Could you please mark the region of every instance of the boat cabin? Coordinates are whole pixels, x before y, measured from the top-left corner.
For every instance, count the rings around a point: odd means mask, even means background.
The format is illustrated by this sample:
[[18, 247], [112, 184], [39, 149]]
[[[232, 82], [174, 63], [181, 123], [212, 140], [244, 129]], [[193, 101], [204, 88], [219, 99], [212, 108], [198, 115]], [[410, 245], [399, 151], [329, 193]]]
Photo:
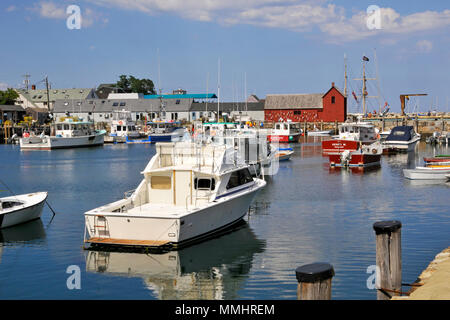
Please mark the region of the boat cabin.
[[170, 133], [181, 127], [181, 123], [179, 122], [165, 122], [161, 121], [163, 122], [149, 122], [147, 123], [147, 127], [150, 133], [153, 134], [161, 134]]
[[80, 120], [70, 118], [70, 119], [67, 118], [63, 121], [57, 122], [55, 125], [55, 136], [60, 137], [65, 137], [69, 138], [72, 137], [87, 136], [92, 135], [95, 131], [94, 125], [92, 122], [78, 121]]
[[136, 125], [131, 116], [131, 112], [126, 110], [122, 110], [120, 111], [115, 111], [113, 114], [113, 119], [111, 125], [111, 131], [110, 136], [129, 137], [139, 137], [140, 135], [136, 128]]
[[289, 122], [279, 122], [275, 123], [274, 127], [272, 130], [273, 134], [282, 135], [297, 135], [302, 133], [301, 124], [297, 122], [293, 122], [287, 121]]
[[344, 140], [351, 140], [363, 142], [372, 142], [378, 139], [376, 130], [373, 124], [365, 123], [344, 123], [339, 126], [339, 139]]

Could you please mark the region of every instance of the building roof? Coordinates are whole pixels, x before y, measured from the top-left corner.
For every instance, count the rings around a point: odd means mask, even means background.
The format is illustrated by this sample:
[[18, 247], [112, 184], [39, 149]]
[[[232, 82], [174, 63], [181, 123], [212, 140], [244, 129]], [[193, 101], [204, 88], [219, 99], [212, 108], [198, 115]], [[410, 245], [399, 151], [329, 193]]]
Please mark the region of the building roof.
[[155, 95], [144, 95], [145, 100], [146, 99], [161, 99], [159, 98], [166, 99], [214, 99], [218, 97], [213, 93], [210, 94], [175, 94]]
[[11, 112], [9, 111], [18, 112], [25, 112], [25, 109], [20, 105], [0, 105], [0, 110], [4, 112]]
[[[233, 111], [238, 112], [240, 111], [245, 112], [246, 110], [251, 111], [264, 111], [264, 103], [260, 102], [250, 102], [246, 104], [245, 102], [221, 102], [219, 105], [219, 110], [222, 112], [226, 112], [228, 113]], [[198, 111], [217, 111], [217, 103], [208, 103], [208, 106], [206, 106], [206, 103], [193, 103], [190, 110], [191, 112]]]
[[[150, 99], [101, 99], [73, 100], [67, 100], [56, 100], [54, 107], [53, 112], [58, 113], [72, 112], [73, 113], [88, 113], [86, 112], [102, 113], [111, 112], [115, 110], [127, 110], [131, 112], [158, 112], [160, 109], [160, 100]], [[167, 112], [188, 112], [194, 99], [183, 99], [177, 100], [169, 99], [162, 101]]]
[[317, 93], [315, 94], [277, 94], [267, 95], [265, 101], [265, 109], [314, 109], [323, 108], [323, 101], [322, 99], [324, 95], [323, 93]]
[[[76, 88], [72, 89], [49, 89], [49, 95], [50, 101], [53, 101], [63, 99], [67, 99], [82, 100], [91, 98], [95, 98], [95, 91], [91, 88]], [[28, 90], [24, 89], [18, 89], [18, 93], [24, 96], [28, 100], [34, 103], [40, 103], [47, 102], [47, 89]]]

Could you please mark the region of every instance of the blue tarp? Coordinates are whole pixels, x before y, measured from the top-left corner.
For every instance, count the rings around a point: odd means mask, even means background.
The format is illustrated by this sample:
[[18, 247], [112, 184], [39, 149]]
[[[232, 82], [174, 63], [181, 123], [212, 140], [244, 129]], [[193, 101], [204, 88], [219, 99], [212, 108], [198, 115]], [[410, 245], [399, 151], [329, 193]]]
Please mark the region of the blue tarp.
[[413, 126], [397, 126], [399, 127], [394, 127], [389, 135], [386, 139], [386, 141], [408, 141], [412, 139], [412, 135], [410, 134], [415, 131], [414, 130]]

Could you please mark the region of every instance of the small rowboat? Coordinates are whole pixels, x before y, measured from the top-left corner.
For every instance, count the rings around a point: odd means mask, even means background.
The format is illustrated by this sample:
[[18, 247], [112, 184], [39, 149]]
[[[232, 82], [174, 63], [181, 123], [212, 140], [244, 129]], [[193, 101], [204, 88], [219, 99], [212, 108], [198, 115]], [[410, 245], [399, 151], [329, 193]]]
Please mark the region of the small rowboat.
[[404, 169], [403, 171], [405, 178], [416, 180], [445, 180], [448, 178], [445, 176], [450, 175], [450, 167], [442, 167], [438, 168], [428, 167], [417, 167], [414, 169]]
[[276, 157], [278, 160], [279, 161], [285, 161], [290, 160], [290, 158], [294, 152], [292, 148], [285, 148], [283, 149], [279, 149], [277, 152]]
[[36, 192], [38, 193], [25, 194], [2, 198], [0, 198], [0, 228], [4, 228], [9, 227], [40, 218], [45, 201], [47, 197], [47, 192]]
[[439, 156], [435, 157], [431, 157], [431, 158], [424, 157], [424, 161], [427, 162], [450, 162], [450, 155], [449, 157], [445, 156]]

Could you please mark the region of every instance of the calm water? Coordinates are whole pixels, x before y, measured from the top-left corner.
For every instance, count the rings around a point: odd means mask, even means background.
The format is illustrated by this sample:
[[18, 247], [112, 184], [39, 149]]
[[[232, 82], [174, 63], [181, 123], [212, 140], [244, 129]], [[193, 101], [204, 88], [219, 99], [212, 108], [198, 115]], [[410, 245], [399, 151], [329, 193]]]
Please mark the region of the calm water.
[[[90, 252], [83, 250], [84, 211], [120, 199], [125, 191], [134, 189], [140, 181], [140, 172], [155, 152], [154, 145], [108, 145], [98, 148], [68, 150], [23, 152], [16, 146], [0, 146], [0, 179], [16, 193], [49, 191], [49, 204], [59, 213], [50, 224], [51, 212], [46, 206], [40, 220], [17, 227], [0, 230], [0, 299], [296, 299], [295, 267], [318, 261], [333, 263], [336, 275], [333, 279], [333, 299], [376, 299], [376, 293], [366, 288], [367, 268], [375, 263], [375, 242], [372, 224], [378, 220], [397, 219], [402, 221], [403, 269], [403, 282], [413, 282], [436, 254], [450, 245], [449, 183], [430, 184], [416, 183], [403, 178], [402, 168], [419, 166], [423, 156], [438, 153], [450, 153], [449, 149], [420, 145], [417, 153], [383, 157], [381, 168], [365, 172], [329, 169], [327, 159], [321, 156], [320, 140], [316, 138], [295, 146], [295, 156], [288, 162], [281, 163], [278, 175], [270, 179], [266, 188], [259, 195], [247, 223], [234, 232], [179, 251], [162, 254], [147, 254]], [[69, 275], [66, 271], [71, 264], [81, 268], [81, 290], [68, 290], [66, 283]], [[1, 185], [1, 196], [9, 195]]]

